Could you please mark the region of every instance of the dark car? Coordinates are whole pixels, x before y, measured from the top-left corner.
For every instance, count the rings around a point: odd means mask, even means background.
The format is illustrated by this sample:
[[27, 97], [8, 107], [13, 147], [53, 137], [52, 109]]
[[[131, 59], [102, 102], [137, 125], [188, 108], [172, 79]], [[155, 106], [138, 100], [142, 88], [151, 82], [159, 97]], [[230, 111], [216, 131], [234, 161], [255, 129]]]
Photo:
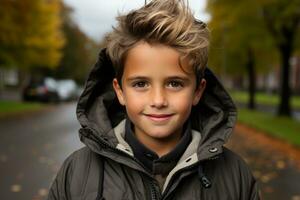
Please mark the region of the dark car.
[[33, 79], [29, 81], [28, 85], [24, 88], [23, 93], [23, 100], [25, 101], [29, 101], [48, 102], [57, 102], [59, 101], [59, 97], [57, 89], [57, 84], [56, 80], [50, 77], [44, 77], [46, 78]]

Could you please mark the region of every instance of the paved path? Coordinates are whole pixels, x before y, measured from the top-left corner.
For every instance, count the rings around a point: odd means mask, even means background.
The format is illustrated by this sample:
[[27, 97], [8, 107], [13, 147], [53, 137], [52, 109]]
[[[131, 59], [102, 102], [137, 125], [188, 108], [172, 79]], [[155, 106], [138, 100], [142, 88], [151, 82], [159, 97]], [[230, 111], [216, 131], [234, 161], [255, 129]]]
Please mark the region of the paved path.
[[28, 116], [22, 116], [15, 119], [0, 120], [0, 198], [2, 200], [37, 200], [44, 199], [48, 192], [49, 185], [56, 174], [64, 159], [72, 152], [81, 146], [78, 135], [78, 130], [79, 126], [76, 120], [75, 113], [75, 104], [62, 104], [55, 106], [40, 113], [35, 113]]
[[242, 156], [250, 166], [253, 172], [254, 176], [258, 179], [261, 190], [262, 198], [264, 200], [300, 200], [300, 149], [297, 149], [281, 141], [263, 135], [252, 129], [240, 125], [236, 127], [236, 130], [230, 139], [228, 145], [234, 151]]

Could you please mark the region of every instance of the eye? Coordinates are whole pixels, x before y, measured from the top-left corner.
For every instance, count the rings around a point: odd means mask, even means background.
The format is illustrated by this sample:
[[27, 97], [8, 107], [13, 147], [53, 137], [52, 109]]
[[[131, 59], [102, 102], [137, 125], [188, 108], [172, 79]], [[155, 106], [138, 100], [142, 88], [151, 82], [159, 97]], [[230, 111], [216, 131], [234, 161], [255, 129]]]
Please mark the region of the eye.
[[148, 86], [148, 83], [145, 81], [136, 81], [138, 82], [134, 82], [132, 85], [132, 87], [139, 88], [144, 88]]
[[172, 80], [173, 81], [169, 81], [167, 85], [168, 87], [175, 88], [181, 88], [185, 85], [184, 84], [182, 81]]

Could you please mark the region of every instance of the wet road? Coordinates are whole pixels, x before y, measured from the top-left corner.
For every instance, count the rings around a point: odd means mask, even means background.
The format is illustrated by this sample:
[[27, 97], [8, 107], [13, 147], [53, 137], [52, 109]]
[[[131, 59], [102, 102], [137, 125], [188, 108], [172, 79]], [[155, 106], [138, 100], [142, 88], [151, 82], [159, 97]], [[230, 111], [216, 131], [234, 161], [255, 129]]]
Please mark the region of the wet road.
[[28, 116], [17, 117], [17, 119], [1, 119], [0, 124], [0, 200], [35, 200], [44, 199], [48, 192], [49, 185], [56, 174], [64, 159], [72, 152], [82, 146], [79, 140], [78, 133], [79, 124], [76, 119], [74, 102], [66, 104], [61, 104], [57, 106], [52, 106], [48, 109], [39, 113], [35, 113]]
[[[41, 200], [45, 199], [50, 185], [60, 166], [67, 156], [75, 150], [83, 146], [79, 141], [78, 132], [79, 125], [76, 119], [74, 102], [51, 107], [45, 111], [27, 116], [17, 117], [17, 119], [4, 119], [0, 120], [0, 200]], [[244, 158], [250, 165], [259, 182], [264, 200], [300, 200], [300, 172], [293, 161], [289, 159], [282, 153], [271, 147], [274, 145], [258, 142], [258, 138], [254, 138], [250, 135], [235, 132], [230, 140], [229, 146]]]

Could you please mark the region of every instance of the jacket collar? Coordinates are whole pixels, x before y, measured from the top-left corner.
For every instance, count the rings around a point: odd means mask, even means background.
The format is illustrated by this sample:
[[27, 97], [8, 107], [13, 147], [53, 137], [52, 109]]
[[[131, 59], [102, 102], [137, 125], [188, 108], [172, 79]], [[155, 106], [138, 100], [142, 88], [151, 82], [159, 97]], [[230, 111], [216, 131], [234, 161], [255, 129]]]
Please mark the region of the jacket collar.
[[150, 171], [154, 174], [168, 174], [174, 167], [188, 146], [192, 138], [191, 132], [190, 123], [186, 123], [184, 126], [184, 131], [181, 138], [179, 142], [172, 151], [165, 155], [160, 157], [154, 152], [150, 149], [143, 145], [136, 137], [133, 131], [131, 126], [132, 124], [127, 117], [125, 127], [125, 138], [126, 142], [130, 145], [133, 151], [134, 156]]
[[[92, 129], [92, 132], [94, 140], [101, 140], [116, 148], [119, 143], [117, 138], [112, 128], [116, 126], [126, 117], [125, 112], [123, 107], [119, 104], [112, 88], [112, 81], [115, 75], [110, 58], [106, 55], [106, 49], [104, 49], [100, 52], [98, 60], [94, 67], [90, 73], [83, 92], [79, 99], [77, 107], [77, 117], [82, 127], [85, 128]], [[229, 137], [231, 133], [236, 120], [237, 113], [236, 108], [232, 100], [219, 81], [215, 76], [210, 69], [206, 68], [204, 77], [207, 82], [207, 86], [200, 102], [192, 108], [191, 119], [192, 129], [200, 133], [202, 138], [197, 146], [197, 151], [198, 157], [204, 158], [208, 158], [222, 152], [222, 147]], [[93, 150], [95, 149], [95, 145], [92, 146], [87, 143], [85, 144]], [[80, 134], [83, 141], [86, 136], [82, 134]]]

